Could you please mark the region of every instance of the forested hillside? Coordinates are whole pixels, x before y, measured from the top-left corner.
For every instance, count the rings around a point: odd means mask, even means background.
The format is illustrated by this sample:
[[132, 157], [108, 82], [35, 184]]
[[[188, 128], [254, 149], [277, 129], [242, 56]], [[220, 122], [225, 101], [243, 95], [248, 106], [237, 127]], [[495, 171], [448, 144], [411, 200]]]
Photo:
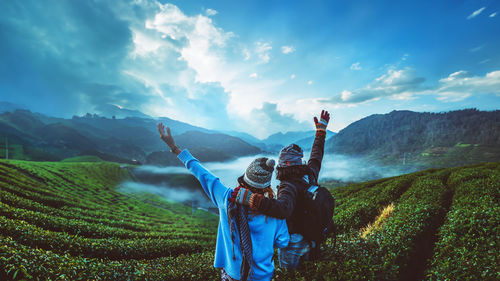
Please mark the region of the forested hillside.
[[500, 111], [479, 111], [474, 108], [444, 113], [420, 113], [408, 111], [394, 111], [388, 114], [378, 114], [369, 116], [351, 124], [329, 140], [326, 145], [326, 150], [333, 153], [366, 156], [383, 161], [400, 163], [404, 161], [416, 163], [420, 162], [430, 164], [434, 166], [445, 166], [465, 164], [483, 161], [500, 161]]
[[5, 158], [5, 139], [8, 139], [8, 144], [11, 151], [10, 158], [26, 160], [49, 161], [56, 161], [79, 155], [91, 155], [99, 157], [104, 160], [126, 163], [149, 162], [157, 164], [165, 164], [173, 161], [154, 161], [160, 152], [166, 150], [166, 146], [160, 139], [156, 128], [157, 122], [162, 122], [166, 125], [171, 127], [173, 134], [177, 136], [178, 144], [182, 147], [188, 147], [198, 152], [201, 158], [208, 161], [218, 161], [230, 159], [234, 157], [259, 153], [260, 149], [247, 143], [241, 139], [184, 123], [167, 118], [154, 119], [148, 118], [129, 117], [124, 119], [108, 118], [90, 114], [81, 117], [75, 116], [69, 119], [51, 117], [25, 110], [17, 110], [0, 114], [0, 157]]

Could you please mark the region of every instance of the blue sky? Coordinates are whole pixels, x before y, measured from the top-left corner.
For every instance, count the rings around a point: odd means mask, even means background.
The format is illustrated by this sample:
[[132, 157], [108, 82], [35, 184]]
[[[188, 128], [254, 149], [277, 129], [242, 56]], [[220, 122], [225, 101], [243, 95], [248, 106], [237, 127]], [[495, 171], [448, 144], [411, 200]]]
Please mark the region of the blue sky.
[[0, 100], [24, 105], [34, 111], [60, 116], [98, 112], [101, 105], [112, 104], [141, 111], [152, 116], [165, 116], [212, 129], [241, 130], [262, 138], [274, 132], [312, 129], [312, 115], [325, 108], [332, 113], [331, 130], [338, 131], [352, 122], [371, 114], [402, 110], [438, 112], [471, 107], [486, 110], [500, 109], [500, 1], [165, 1], [148, 0], [121, 1], [0, 1]]

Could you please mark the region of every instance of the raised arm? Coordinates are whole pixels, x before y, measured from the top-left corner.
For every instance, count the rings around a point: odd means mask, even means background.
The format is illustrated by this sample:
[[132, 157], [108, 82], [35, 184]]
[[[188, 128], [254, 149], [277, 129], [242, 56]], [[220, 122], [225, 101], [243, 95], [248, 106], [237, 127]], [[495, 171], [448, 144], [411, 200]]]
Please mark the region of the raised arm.
[[311, 181], [317, 183], [324, 153], [324, 147], [326, 135], [326, 130], [330, 117], [328, 111], [322, 110], [319, 122], [316, 116], [314, 120], [316, 128], [316, 133], [315, 137], [311, 151], [310, 159], [308, 161], [308, 165], [312, 171], [314, 177], [316, 177]]
[[160, 123], [158, 127], [161, 139], [170, 147], [172, 153], [176, 154], [186, 167], [199, 181], [207, 195], [217, 207], [221, 206], [225, 206], [226, 202], [225, 203], [226, 194], [232, 190], [223, 185], [218, 178], [209, 171], [195, 158], [186, 149], [181, 151], [176, 145], [170, 131], [170, 127], [166, 127], [167, 134], [165, 135], [165, 127]]
[[[301, 191], [299, 189], [300, 184], [293, 184], [293, 182], [285, 181], [280, 184], [277, 199], [273, 199], [267, 198], [259, 194], [253, 194], [245, 189], [236, 189], [234, 190], [230, 200], [236, 201], [237, 203], [247, 205], [251, 208], [257, 210], [263, 214], [282, 219], [290, 217], [295, 207], [297, 197]], [[308, 165], [313, 172], [313, 176], [317, 177], [313, 181], [313, 182], [317, 181], [318, 176], [321, 166], [323, 156], [326, 130], [329, 119], [329, 113], [326, 111], [322, 111], [320, 122], [315, 116], [314, 119], [317, 130], [310, 158], [308, 162]]]

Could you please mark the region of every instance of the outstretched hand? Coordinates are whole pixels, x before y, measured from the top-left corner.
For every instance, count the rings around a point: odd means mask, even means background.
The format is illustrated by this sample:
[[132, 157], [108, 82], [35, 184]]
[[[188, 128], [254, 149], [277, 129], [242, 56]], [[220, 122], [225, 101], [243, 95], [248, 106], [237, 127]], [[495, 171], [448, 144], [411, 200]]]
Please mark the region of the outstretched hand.
[[324, 132], [326, 135], [326, 130], [328, 123], [330, 119], [330, 115], [329, 115], [328, 111], [322, 110], [319, 122], [317, 117], [314, 117], [315, 127], [316, 125], [316, 130], [320, 132]]
[[171, 151], [172, 152], [178, 155], [180, 153], [180, 149], [177, 147], [173, 138], [169, 127], [167, 125], [166, 130], [167, 135], [166, 133], [165, 135], [165, 128], [163, 124], [159, 122], [158, 126], [158, 130], [160, 134], [160, 138], [170, 147]]

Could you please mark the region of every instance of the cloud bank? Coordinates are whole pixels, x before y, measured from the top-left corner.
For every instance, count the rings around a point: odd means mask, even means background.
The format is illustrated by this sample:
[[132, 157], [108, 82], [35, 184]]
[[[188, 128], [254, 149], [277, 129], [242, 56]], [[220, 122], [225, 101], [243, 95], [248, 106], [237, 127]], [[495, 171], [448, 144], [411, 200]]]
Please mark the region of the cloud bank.
[[[199, 14], [189, 15], [173, 4], [163, 4], [154, 0], [117, 2], [97, 1], [53, 1], [42, 4], [36, 1], [8, 1], [0, 3], [0, 10], [2, 31], [0, 35], [2, 63], [0, 67], [0, 90], [4, 93], [22, 93], [9, 99], [44, 113], [56, 112], [60, 117], [93, 112], [107, 103], [142, 111], [153, 116], [166, 116], [208, 128], [244, 130], [249, 127], [247, 123], [255, 118], [249, 115], [254, 110], [262, 107], [286, 79], [268, 79], [257, 74], [256, 67], [270, 63], [273, 57], [271, 42], [259, 40], [250, 45], [244, 45], [237, 40], [235, 34], [218, 27], [211, 18], [218, 14], [216, 10], [208, 8]], [[267, 126], [260, 126], [258, 135], [264, 136], [273, 133]], [[293, 47], [286, 45], [282, 53], [294, 52]], [[274, 119], [269, 119], [270, 127], [277, 128]], [[292, 118], [291, 127], [298, 121]]]

